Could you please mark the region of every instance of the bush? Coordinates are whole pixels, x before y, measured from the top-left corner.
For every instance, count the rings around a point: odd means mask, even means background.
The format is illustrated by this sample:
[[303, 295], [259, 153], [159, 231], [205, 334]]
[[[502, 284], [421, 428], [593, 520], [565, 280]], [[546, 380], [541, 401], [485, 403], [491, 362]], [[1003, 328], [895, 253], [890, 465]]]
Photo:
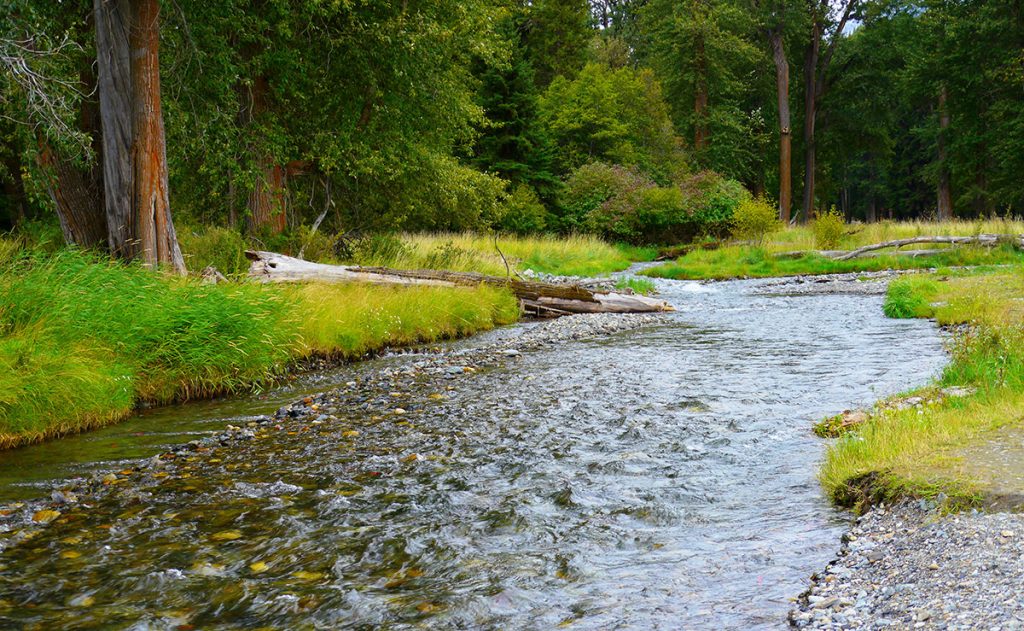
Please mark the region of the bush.
[[778, 212], [775, 206], [763, 197], [759, 197], [746, 199], [739, 204], [733, 214], [732, 223], [732, 236], [738, 239], [754, 241], [758, 245], [762, 245], [767, 237], [782, 228], [782, 223], [778, 218]]
[[568, 179], [562, 196], [565, 224], [573, 229], [583, 228], [611, 239], [641, 244], [685, 242], [702, 235], [719, 237], [729, 233], [734, 212], [741, 202], [751, 197], [741, 184], [706, 170], [686, 177], [677, 185], [661, 186], [638, 169], [599, 163], [593, 163], [579, 168]]
[[607, 222], [591, 219], [591, 214], [605, 203], [629, 190], [645, 185], [648, 181], [639, 172], [621, 166], [595, 162], [580, 167], [571, 173], [560, 196], [561, 213], [558, 228], [567, 232], [590, 228], [601, 232], [600, 226], [595, 228], [594, 223], [601, 224]]
[[512, 192], [503, 205], [502, 214], [498, 226], [501, 230], [519, 235], [543, 232], [548, 225], [548, 212], [532, 188], [521, 183]]
[[827, 211], [819, 212], [813, 221], [811, 226], [817, 248], [823, 250], [831, 250], [837, 248], [845, 234], [846, 227], [843, 215], [834, 206]]
[[724, 177], [712, 171], [702, 171], [688, 177], [679, 183], [679, 187], [686, 199], [686, 209], [693, 227], [697, 235], [708, 236], [719, 238], [729, 234], [732, 224], [733, 215], [740, 204], [750, 198], [749, 192], [738, 182]]

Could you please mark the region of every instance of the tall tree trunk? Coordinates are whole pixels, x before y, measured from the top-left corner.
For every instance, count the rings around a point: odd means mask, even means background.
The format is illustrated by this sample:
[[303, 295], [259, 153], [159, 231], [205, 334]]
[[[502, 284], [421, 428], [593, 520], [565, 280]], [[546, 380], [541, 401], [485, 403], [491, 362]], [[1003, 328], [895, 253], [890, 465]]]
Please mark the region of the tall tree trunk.
[[287, 179], [285, 170], [282, 166], [272, 163], [269, 159], [263, 158], [260, 163], [261, 176], [259, 181], [249, 197], [250, 227], [254, 230], [264, 229], [276, 234], [282, 232], [286, 227], [286, 214], [287, 204], [286, 187]]
[[185, 273], [185, 265], [177, 240], [170, 211], [165, 133], [162, 116], [159, 65], [159, 0], [133, 0], [130, 37], [133, 139], [131, 156], [133, 163], [133, 212], [135, 220], [135, 230], [139, 243], [137, 252], [148, 266], [169, 265], [179, 273]]
[[[263, 154], [259, 156], [259, 178], [248, 198], [249, 222], [250, 231], [268, 231], [276, 234], [285, 230], [287, 215], [287, 174], [285, 169], [274, 161], [271, 156]], [[254, 81], [251, 89], [248, 93], [249, 102], [243, 116], [248, 124], [254, 123], [262, 115], [270, 109], [270, 95], [269, 82], [266, 76], [258, 76]]]
[[776, 77], [780, 135], [779, 156], [779, 217], [782, 222], [788, 224], [791, 218], [792, 192], [791, 153], [792, 140], [791, 125], [791, 116], [789, 100], [789, 63], [785, 54], [781, 25], [770, 31], [769, 35], [773, 53], [773, 58], [776, 70]]
[[132, 186], [132, 166], [131, 157], [132, 135], [131, 82], [129, 56], [129, 27], [131, 16], [130, 0], [94, 0], [98, 80], [103, 151], [102, 156], [105, 206], [108, 246], [112, 254], [119, 257], [129, 258], [133, 255]]
[[815, 193], [816, 161], [815, 128], [817, 114], [818, 65], [822, 27], [820, 21], [814, 20], [812, 27], [811, 39], [806, 52], [804, 71], [805, 79], [805, 117], [804, 122], [805, 164], [804, 185], [802, 211], [800, 219], [805, 222], [810, 220], [814, 211]]
[[87, 248], [98, 246], [106, 240], [107, 233], [103, 202], [102, 183], [92, 177], [93, 173], [83, 169], [54, 151], [41, 139], [37, 159], [43, 175], [45, 187], [55, 206], [64, 238], [67, 243]]
[[939, 131], [937, 141], [939, 168], [939, 175], [937, 189], [937, 219], [941, 221], [952, 219], [952, 201], [949, 170], [947, 164], [946, 138], [947, 130], [950, 125], [950, 116], [947, 105], [948, 91], [945, 85], [942, 85], [938, 99]]
[[694, 113], [694, 150], [699, 156], [707, 146], [708, 142], [707, 112], [708, 100], [707, 63], [705, 44], [703, 33], [698, 33], [696, 41], [695, 64], [695, 90]]
[[169, 265], [178, 273], [185, 273], [185, 268], [171, 217], [168, 191], [166, 149], [161, 107], [159, 69], [159, 0], [94, 0], [94, 13], [96, 26], [100, 105], [103, 133], [103, 154], [105, 201], [109, 245], [113, 254], [126, 259], [140, 258], [147, 266]]

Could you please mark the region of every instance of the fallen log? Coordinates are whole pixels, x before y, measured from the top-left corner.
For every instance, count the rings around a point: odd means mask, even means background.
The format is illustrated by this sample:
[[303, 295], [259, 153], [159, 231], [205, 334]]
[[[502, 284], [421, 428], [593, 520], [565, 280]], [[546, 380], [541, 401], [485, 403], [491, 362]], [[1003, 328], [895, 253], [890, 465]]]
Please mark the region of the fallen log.
[[441, 270], [402, 270], [390, 268], [331, 265], [314, 263], [276, 253], [263, 251], [246, 251], [246, 257], [252, 261], [248, 275], [265, 282], [318, 281], [337, 282], [361, 282], [392, 285], [467, 286], [487, 285], [509, 289], [519, 300], [524, 309], [542, 316], [557, 316], [578, 313], [632, 313], [674, 311], [673, 307], [664, 301], [636, 294], [594, 291], [575, 285], [562, 285], [468, 272], [456, 272]]
[[[779, 259], [798, 259], [810, 255], [816, 255], [836, 260], [841, 260], [836, 258], [847, 254], [851, 251], [845, 250], [799, 250], [795, 251], [786, 251], [773, 254], [773, 257]], [[949, 252], [953, 248], [949, 247], [943, 248], [907, 250], [900, 250], [897, 254], [902, 257], [913, 258], [932, 256]], [[856, 258], [876, 258], [895, 254], [891, 252], [875, 251], [870, 251], [862, 254]]]
[[959, 245], [972, 244], [988, 246], [995, 246], [1005, 243], [1010, 244], [1019, 249], [1024, 248], [1024, 235], [1012, 235], [980, 234], [973, 236], [922, 236], [888, 241], [865, 246], [830, 258], [839, 261], [853, 259], [875, 251], [890, 248], [899, 248], [907, 245], [924, 244], [940, 244]]

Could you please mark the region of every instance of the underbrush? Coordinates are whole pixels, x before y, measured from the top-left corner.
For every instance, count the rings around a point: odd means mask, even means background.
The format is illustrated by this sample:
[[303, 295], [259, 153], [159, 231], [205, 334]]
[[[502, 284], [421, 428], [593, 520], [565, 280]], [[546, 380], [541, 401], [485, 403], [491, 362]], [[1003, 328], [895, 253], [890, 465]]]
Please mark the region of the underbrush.
[[850, 505], [905, 496], [933, 497], [941, 493], [958, 505], [973, 502], [985, 491], [962, 473], [961, 450], [984, 439], [989, 433], [1006, 426], [1020, 424], [1024, 414], [1024, 321], [1021, 304], [1024, 299], [1024, 280], [1018, 267], [1011, 271], [946, 273], [917, 278], [902, 278], [891, 283], [885, 305], [886, 313], [893, 317], [931, 317], [945, 325], [959, 325], [949, 345], [950, 359], [937, 385], [938, 391], [959, 390], [962, 396], [938, 397], [921, 406], [884, 410], [837, 441], [829, 449], [820, 475], [828, 494], [839, 504]]
[[1010, 264], [1024, 260], [1020, 253], [1007, 247], [989, 248], [963, 246], [926, 257], [913, 257], [891, 254], [870, 258], [859, 258], [840, 261], [813, 254], [796, 257], [777, 257], [764, 248], [734, 246], [710, 250], [693, 250], [674, 261], [645, 270], [642, 274], [654, 277], [674, 279], [715, 279], [756, 278], [895, 270], [928, 269], [928, 268]]
[[111, 262], [75, 251], [64, 251], [52, 256], [15, 256], [3, 264], [0, 291], [0, 448], [111, 422], [129, 414], [140, 401], [159, 403], [243, 390], [282, 373], [290, 362], [313, 354], [352, 359], [380, 347], [463, 335], [515, 320], [519, 312], [513, 296], [491, 288], [454, 289], [437, 287], [387, 288], [346, 285], [271, 286], [252, 283], [205, 284]]

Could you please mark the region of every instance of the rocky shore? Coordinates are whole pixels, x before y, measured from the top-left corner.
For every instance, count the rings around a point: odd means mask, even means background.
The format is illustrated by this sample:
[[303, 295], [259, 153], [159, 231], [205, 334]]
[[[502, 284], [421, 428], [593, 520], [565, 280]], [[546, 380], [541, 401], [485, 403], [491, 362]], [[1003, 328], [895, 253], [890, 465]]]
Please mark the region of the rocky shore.
[[986, 513], [974, 512], [945, 515], [930, 501], [908, 501], [891, 507], [879, 506], [859, 518], [843, 540], [839, 556], [814, 578], [789, 615], [793, 627], [809, 629], [969, 629], [1010, 630], [1024, 627], [1024, 515], [1009, 513]]
[[378, 419], [392, 419], [414, 412], [425, 405], [443, 405], [446, 397], [443, 393], [456, 387], [459, 381], [503, 362], [520, 361], [522, 352], [573, 340], [598, 337], [663, 322], [663, 314], [588, 314], [565, 317], [516, 328], [490, 341], [453, 351], [416, 353], [417, 359], [397, 367], [386, 363], [367, 371], [344, 386], [308, 397], [278, 409], [275, 414], [255, 417], [242, 426], [228, 426], [223, 432], [183, 444], [170, 451], [119, 469], [85, 479], [68, 480], [55, 487], [49, 499], [0, 505], [0, 551], [34, 537], [40, 529], [70, 511], [87, 510], [92, 503], [114, 494], [125, 505], [145, 502], [147, 496], [170, 479], [200, 475], [203, 461], [218, 465], [223, 457], [220, 452], [265, 439], [290, 440], [308, 431], [330, 432], [339, 419], [354, 409]]

